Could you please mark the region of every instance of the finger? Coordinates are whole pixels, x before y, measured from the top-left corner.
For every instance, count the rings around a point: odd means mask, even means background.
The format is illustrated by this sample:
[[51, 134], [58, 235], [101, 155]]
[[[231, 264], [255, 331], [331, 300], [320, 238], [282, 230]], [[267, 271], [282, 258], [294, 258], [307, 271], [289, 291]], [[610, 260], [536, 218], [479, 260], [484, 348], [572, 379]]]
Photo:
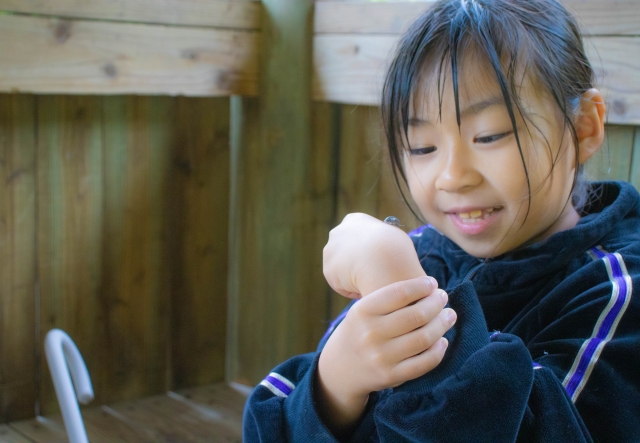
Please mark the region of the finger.
[[442, 337], [432, 346], [427, 350], [415, 356], [406, 359], [397, 364], [391, 371], [391, 377], [396, 380], [398, 385], [407, 381], [412, 380], [426, 374], [435, 368], [442, 360], [448, 345], [446, 338]]
[[436, 289], [428, 296], [411, 305], [401, 308], [385, 316], [382, 321], [386, 337], [397, 337], [422, 327], [427, 324], [432, 320], [442, 311], [448, 300], [448, 295], [444, 290]]
[[456, 318], [456, 314], [452, 309], [448, 308], [441, 311], [434, 319], [424, 326], [418, 329], [396, 338], [390, 341], [387, 346], [387, 351], [391, 360], [398, 362], [417, 355], [429, 349], [455, 324]]
[[437, 287], [437, 283], [433, 277], [421, 277], [413, 279], [407, 280], [394, 283], [377, 290], [365, 297], [361, 303], [366, 303], [366, 309], [372, 314], [385, 315], [400, 309], [425, 297], [432, 293]]
[[357, 300], [361, 298], [362, 298], [361, 294], [357, 292], [354, 292], [342, 290], [335, 290], [338, 294], [344, 297], [351, 299]]

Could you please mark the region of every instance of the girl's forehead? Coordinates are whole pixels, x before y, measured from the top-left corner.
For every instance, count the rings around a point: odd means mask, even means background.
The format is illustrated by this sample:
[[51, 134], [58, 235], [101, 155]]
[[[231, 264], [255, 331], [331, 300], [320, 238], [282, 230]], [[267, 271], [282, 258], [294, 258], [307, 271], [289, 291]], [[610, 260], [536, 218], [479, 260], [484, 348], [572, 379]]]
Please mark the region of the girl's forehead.
[[[426, 117], [430, 115], [439, 114], [443, 108], [448, 108], [455, 105], [455, 98], [452, 75], [450, 66], [440, 74], [439, 69], [434, 69], [427, 66], [422, 72], [413, 89], [410, 105], [410, 110], [412, 117]], [[499, 100], [504, 101], [502, 93], [494, 74], [479, 66], [474, 70], [470, 62], [459, 66], [457, 80], [457, 92], [459, 105], [461, 110], [473, 104], [490, 100], [494, 101]]]
[[[435, 61], [427, 59], [414, 85], [410, 100], [410, 118], [427, 118], [440, 115], [444, 108], [455, 109], [455, 98], [451, 62], [445, 59], [442, 70]], [[464, 57], [460, 57], [460, 62], [457, 68], [457, 98], [460, 111], [474, 106], [499, 103], [504, 104], [505, 98], [497, 79], [497, 75], [487, 60], [470, 51]], [[540, 82], [533, 78], [531, 71], [520, 69], [514, 77], [515, 91], [511, 91], [511, 99], [519, 102], [523, 110], [535, 108], [537, 104], [550, 100]]]

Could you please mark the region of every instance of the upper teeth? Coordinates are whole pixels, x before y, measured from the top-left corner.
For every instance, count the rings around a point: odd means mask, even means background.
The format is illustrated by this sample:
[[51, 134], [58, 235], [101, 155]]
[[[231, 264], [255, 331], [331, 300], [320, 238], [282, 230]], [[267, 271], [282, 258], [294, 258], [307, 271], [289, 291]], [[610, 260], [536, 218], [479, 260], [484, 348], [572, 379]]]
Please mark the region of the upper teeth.
[[493, 208], [487, 208], [489, 209], [481, 210], [475, 210], [470, 212], [462, 213], [462, 212], [458, 214], [461, 219], [472, 219], [485, 218], [489, 216], [495, 209]]

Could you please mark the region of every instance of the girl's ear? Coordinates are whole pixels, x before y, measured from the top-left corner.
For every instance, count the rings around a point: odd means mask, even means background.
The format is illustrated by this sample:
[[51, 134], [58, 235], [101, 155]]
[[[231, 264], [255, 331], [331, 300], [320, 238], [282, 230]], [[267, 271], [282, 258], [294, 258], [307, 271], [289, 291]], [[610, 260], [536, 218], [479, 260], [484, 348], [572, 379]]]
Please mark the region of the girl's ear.
[[604, 118], [606, 109], [602, 95], [597, 89], [593, 88], [587, 91], [582, 95], [580, 103], [580, 109], [575, 126], [578, 138], [579, 146], [579, 163], [583, 165], [601, 146], [604, 139]]

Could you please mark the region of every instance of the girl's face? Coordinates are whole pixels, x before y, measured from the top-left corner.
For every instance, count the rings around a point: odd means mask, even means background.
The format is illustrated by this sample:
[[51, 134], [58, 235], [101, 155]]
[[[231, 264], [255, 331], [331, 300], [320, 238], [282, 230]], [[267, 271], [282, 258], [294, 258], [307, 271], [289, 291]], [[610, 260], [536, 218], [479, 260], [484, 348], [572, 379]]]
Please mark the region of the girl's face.
[[405, 166], [410, 192], [419, 209], [429, 223], [471, 255], [482, 258], [497, 256], [523, 245], [541, 240], [556, 232], [574, 227], [579, 217], [569, 200], [575, 171], [575, 152], [569, 130], [564, 130], [560, 113], [550, 98], [530, 80], [523, 81], [520, 93], [523, 109], [530, 120], [526, 123], [515, 109], [519, 137], [529, 178], [531, 193], [530, 198], [523, 162], [509, 116], [499, 86], [492, 75], [478, 63], [463, 63], [459, 70], [461, 126], [457, 124], [451, 76], [446, 76], [440, 120], [436, 80], [426, 81], [422, 92], [412, 105], [408, 135], [410, 149], [405, 153]]

